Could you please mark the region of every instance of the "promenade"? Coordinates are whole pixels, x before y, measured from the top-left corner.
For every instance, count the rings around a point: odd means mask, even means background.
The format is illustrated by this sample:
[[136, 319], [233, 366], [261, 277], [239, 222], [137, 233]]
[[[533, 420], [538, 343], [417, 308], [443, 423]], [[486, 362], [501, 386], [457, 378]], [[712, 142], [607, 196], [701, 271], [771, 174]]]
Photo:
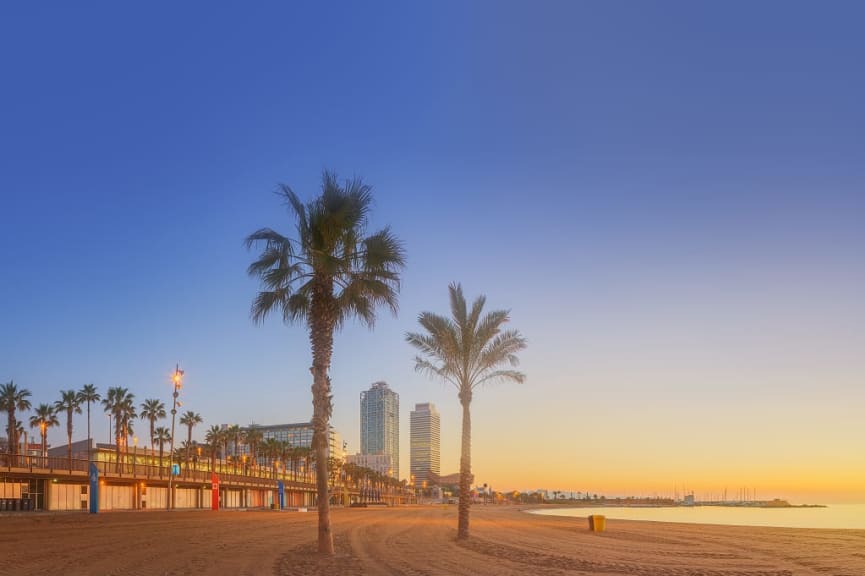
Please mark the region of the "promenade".
[[[216, 492], [219, 508], [238, 509], [279, 507], [279, 485], [283, 487], [283, 503], [285, 507], [308, 507], [317, 504], [313, 470], [296, 474], [283, 468], [257, 467], [229, 463], [201, 461], [177, 464], [175, 474], [167, 460], [157, 464], [153, 458], [133, 453], [122, 455], [118, 462], [111, 453], [101, 452], [98, 460], [93, 460], [98, 480], [99, 511], [153, 509], [169, 509], [169, 493], [173, 509], [210, 509]], [[73, 458], [1, 455], [0, 460], [0, 513], [25, 510], [58, 511], [88, 510], [93, 496], [90, 483], [90, 462], [85, 458]], [[361, 479], [334, 474], [330, 486], [331, 503], [348, 505], [359, 502], [378, 501], [393, 505], [404, 503], [412, 496], [391, 486], [373, 485]]]

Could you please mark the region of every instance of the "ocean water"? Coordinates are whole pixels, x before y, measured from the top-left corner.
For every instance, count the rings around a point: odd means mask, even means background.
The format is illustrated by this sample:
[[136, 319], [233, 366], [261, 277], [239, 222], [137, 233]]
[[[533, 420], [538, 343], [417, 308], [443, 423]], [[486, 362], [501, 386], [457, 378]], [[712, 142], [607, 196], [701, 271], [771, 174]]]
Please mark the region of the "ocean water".
[[865, 504], [839, 504], [821, 508], [760, 508], [703, 506], [687, 507], [573, 507], [530, 511], [533, 513], [563, 516], [585, 517], [591, 514], [600, 514], [612, 519], [729, 525], [805, 528], [850, 529], [865, 529]]

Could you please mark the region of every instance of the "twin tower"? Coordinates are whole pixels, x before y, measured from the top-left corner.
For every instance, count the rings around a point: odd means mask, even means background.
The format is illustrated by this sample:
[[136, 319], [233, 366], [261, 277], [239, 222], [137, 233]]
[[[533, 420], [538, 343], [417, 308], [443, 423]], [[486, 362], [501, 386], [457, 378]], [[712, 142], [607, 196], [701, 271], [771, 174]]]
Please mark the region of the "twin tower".
[[[399, 479], [399, 395], [388, 387], [385, 382], [375, 382], [368, 391], [361, 392], [360, 399], [361, 454], [357, 458], [357, 464], [369, 467]], [[437, 484], [440, 473], [440, 417], [434, 405], [429, 402], [415, 405], [415, 410], [410, 413], [410, 455], [411, 479], [417, 486]]]

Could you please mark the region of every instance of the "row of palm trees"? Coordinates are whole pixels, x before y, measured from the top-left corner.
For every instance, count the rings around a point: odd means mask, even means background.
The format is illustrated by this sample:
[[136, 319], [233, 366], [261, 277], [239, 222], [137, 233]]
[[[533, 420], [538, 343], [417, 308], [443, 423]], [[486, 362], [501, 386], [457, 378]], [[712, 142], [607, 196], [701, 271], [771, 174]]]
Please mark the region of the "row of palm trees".
[[[87, 420], [88, 457], [90, 460], [91, 430], [91, 405], [99, 402], [112, 420], [116, 460], [119, 466], [121, 448], [128, 448], [128, 437], [134, 433], [133, 424], [139, 418], [149, 422], [150, 448], [159, 447], [161, 461], [165, 444], [171, 442], [171, 434], [167, 427], [155, 425], [167, 415], [165, 404], [159, 399], [146, 399], [140, 405], [140, 414], [136, 408], [134, 394], [124, 387], [109, 387], [103, 398], [94, 384], [86, 384], [79, 390], [61, 390], [60, 399], [51, 404], [41, 403], [34, 410], [30, 400], [31, 392], [11, 381], [0, 386], [0, 410], [7, 412], [7, 452], [12, 456], [18, 456], [20, 440], [25, 431], [23, 423], [17, 419], [19, 413], [33, 409], [33, 413], [29, 420], [30, 427], [38, 428], [41, 434], [42, 454], [46, 454], [48, 429], [60, 424], [58, 415], [65, 416], [67, 437], [68, 459], [72, 460], [73, 415], [82, 413], [82, 405], [86, 406]], [[203, 422], [202, 416], [192, 411], [186, 411], [180, 418], [180, 424], [187, 426], [186, 459], [188, 463], [193, 428]]]
[[[83, 413], [82, 406], [86, 406], [88, 446], [91, 438], [91, 405], [99, 402], [110, 417], [113, 425], [115, 460], [119, 467], [122, 451], [128, 451], [128, 437], [134, 433], [133, 425], [136, 419], [147, 420], [151, 450], [159, 449], [159, 462], [163, 462], [165, 445], [171, 442], [170, 429], [156, 424], [167, 416], [165, 404], [159, 399], [146, 399], [136, 408], [134, 394], [124, 387], [109, 387], [104, 398], [93, 384], [86, 384], [79, 390], [61, 390], [59, 399], [53, 404], [40, 404], [34, 409], [29, 421], [31, 427], [40, 429], [43, 456], [47, 447], [47, 429], [60, 425], [58, 416], [65, 416], [67, 437], [68, 457], [71, 462], [72, 454], [73, 415]], [[296, 480], [298, 471], [305, 469], [312, 470], [316, 455], [310, 447], [292, 446], [289, 442], [270, 438], [265, 439], [261, 430], [254, 426], [244, 429], [236, 424], [226, 427], [212, 425], [206, 433], [204, 447], [212, 470], [216, 470], [216, 459], [231, 461], [234, 472], [246, 466], [272, 468], [281, 462], [284, 470], [292, 474], [292, 479]], [[11, 381], [0, 386], [0, 409], [7, 411], [8, 421], [17, 423], [9, 435], [8, 453], [17, 456], [20, 440], [24, 430], [22, 422], [18, 420], [18, 413], [32, 409], [30, 392]], [[192, 441], [193, 428], [204, 421], [201, 415], [192, 411], [188, 411], [180, 416], [180, 424], [187, 427], [187, 440], [180, 445], [187, 465], [192, 458], [192, 451], [202, 448]], [[349, 464], [345, 466], [345, 476], [371, 478], [373, 471]], [[241, 446], [246, 446], [246, 457], [241, 459]], [[329, 468], [336, 470], [340, 467], [330, 462]]]
[[[91, 405], [100, 403], [113, 424], [115, 462], [119, 469], [121, 461], [121, 451], [128, 452], [129, 437], [134, 434], [134, 423], [136, 419], [147, 421], [151, 449], [159, 452], [159, 463], [164, 461], [165, 446], [172, 441], [169, 427], [156, 425], [168, 415], [165, 405], [160, 399], [145, 399], [137, 409], [134, 394], [124, 387], [109, 387], [104, 398], [93, 384], [86, 384], [79, 390], [61, 390], [59, 399], [53, 404], [41, 404], [34, 409], [29, 421], [30, 426], [41, 430], [42, 454], [46, 454], [48, 429], [60, 425], [58, 415], [65, 416], [69, 461], [72, 457], [73, 414], [82, 414], [82, 406], [86, 406], [88, 447], [91, 443]], [[246, 465], [258, 466], [260, 461], [268, 468], [272, 468], [280, 461], [286, 471], [290, 470], [296, 481], [301, 462], [308, 469], [312, 468], [314, 453], [310, 448], [293, 446], [286, 441], [279, 441], [272, 438], [264, 439], [262, 431], [253, 426], [245, 430], [236, 424], [226, 427], [214, 425], [206, 432], [204, 447], [211, 463], [210, 470], [216, 470], [216, 458], [232, 461], [233, 471]], [[18, 414], [31, 409], [31, 392], [11, 382], [0, 385], [0, 409], [7, 411], [8, 421], [17, 423], [8, 435], [7, 453], [18, 456], [20, 440], [24, 432], [23, 423], [18, 420]], [[192, 440], [193, 429], [204, 421], [201, 415], [192, 411], [187, 411], [180, 416], [179, 423], [186, 427], [187, 437], [174, 456], [182, 455], [187, 465], [202, 447]], [[247, 447], [248, 459], [240, 460], [241, 444]]]

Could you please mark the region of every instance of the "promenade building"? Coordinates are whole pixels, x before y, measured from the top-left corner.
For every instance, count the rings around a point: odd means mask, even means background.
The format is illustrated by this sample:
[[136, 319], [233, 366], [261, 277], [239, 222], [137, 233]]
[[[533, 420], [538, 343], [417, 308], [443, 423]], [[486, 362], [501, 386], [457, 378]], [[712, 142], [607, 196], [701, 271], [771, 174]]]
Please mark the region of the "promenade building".
[[399, 479], [399, 395], [388, 387], [387, 383], [379, 381], [373, 384], [369, 390], [360, 393], [361, 455], [388, 455], [391, 461], [390, 476]]
[[410, 413], [410, 469], [416, 486], [437, 484], [440, 476], [440, 416], [433, 403], [424, 403], [415, 405], [415, 410]]

